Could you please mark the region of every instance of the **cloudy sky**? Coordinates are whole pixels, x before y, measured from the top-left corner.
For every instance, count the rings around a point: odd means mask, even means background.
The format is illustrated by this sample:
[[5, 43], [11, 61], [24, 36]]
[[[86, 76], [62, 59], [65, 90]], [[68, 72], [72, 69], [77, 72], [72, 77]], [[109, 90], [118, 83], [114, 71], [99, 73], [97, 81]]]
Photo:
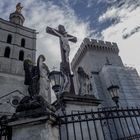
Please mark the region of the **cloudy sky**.
[[9, 16], [9, 13], [14, 12], [16, 3], [21, 2], [24, 7], [22, 12], [25, 17], [26, 21], [23, 25], [35, 29], [39, 33], [37, 36], [37, 55], [44, 54], [47, 59], [46, 62], [49, 66], [51, 70], [53, 66], [58, 67], [60, 61], [60, 57], [59, 42], [58, 38], [50, 35], [45, 32], [46, 26], [50, 26], [56, 29], [59, 24], [64, 25], [69, 33], [77, 37], [78, 41], [76, 44], [70, 43], [71, 48], [70, 59], [71, 60], [79, 47], [83, 39], [86, 37], [105, 40], [106, 41], [116, 42], [118, 44], [120, 51], [120, 55], [122, 58], [124, 63], [130, 66], [136, 67], [140, 74], [140, 0], [1, 0], [0, 7], [0, 17], [4, 19], [8, 20]]

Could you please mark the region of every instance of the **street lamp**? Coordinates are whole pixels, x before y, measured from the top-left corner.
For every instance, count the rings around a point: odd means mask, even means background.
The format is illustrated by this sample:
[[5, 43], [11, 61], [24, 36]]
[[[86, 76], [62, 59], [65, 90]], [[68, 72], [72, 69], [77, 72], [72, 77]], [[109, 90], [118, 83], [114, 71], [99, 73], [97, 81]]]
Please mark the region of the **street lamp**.
[[58, 71], [52, 71], [51, 73], [50, 71], [49, 78], [50, 79], [52, 86], [52, 88], [58, 98], [58, 94], [60, 94], [62, 90], [64, 83], [64, 74], [63, 76], [62, 72]]
[[62, 94], [62, 92], [65, 80], [63, 73], [60, 71], [52, 71], [51, 73], [50, 71], [49, 78], [50, 82], [51, 80], [52, 88], [57, 98], [58, 104], [60, 107], [63, 113], [64, 113], [65, 109], [65, 106], [64, 108], [63, 104], [60, 100], [60, 94]]
[[108, 90], [112, 98], [112, 99], [115, 103], [118, 108], [119, 108], [119, 103], [118, 105], [119, 101], [119, 94], [118, 96], [119, 90], [119, 86], [115, 85], [113, 85], [109, 87]]

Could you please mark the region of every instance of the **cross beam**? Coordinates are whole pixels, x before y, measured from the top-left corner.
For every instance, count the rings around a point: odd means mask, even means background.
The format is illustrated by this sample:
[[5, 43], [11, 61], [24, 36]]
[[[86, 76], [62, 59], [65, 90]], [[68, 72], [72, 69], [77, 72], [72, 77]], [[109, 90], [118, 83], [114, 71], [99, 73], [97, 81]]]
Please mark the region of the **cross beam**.
[[[52, 35], [53, 35], [58, 37], [61, 37], [52, 30], [55, 30], [57, 32], [63, 35], [63, 32], [66, 32], [65, 29], [63, 25], [60, 25], [58, 26], [58, 30], [54, 29], [53, 28], [49, 27], [46, 28], [46, 32]], [[70, 37], [69, 41], [73, 42], [73, 43], [76, 43], [77, 42], [77, 38], [69, 34], [67, 34], [68, 37]], [[63, 29], [62, 29], [63, 28]], [[72, 39], [71, 39], [72, 38]]]

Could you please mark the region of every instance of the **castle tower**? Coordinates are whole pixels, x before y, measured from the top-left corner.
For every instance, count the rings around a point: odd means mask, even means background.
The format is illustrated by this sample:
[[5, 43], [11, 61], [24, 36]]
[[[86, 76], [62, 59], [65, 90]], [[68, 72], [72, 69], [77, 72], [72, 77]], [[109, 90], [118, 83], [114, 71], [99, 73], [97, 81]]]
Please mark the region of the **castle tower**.
[[35, 61], [36, 43], [36, 31], [23, 26], [24, 20], [25, 20], [24, 17], [21, 12], [22, 7], [21, 6], [19, 2], [16, 7], [16, 11], [15, 12], [10, 14], [10, 18], [9, 16], [10, 21], [5, 21], [7, 20], [0, 19], [0, 71], [4, 73], [9, 73], [18, 75], [22, 75], [24, 74], [23, 69], [23, 61], [28, 58], [29, 59], [31, 59], [34, 63]]

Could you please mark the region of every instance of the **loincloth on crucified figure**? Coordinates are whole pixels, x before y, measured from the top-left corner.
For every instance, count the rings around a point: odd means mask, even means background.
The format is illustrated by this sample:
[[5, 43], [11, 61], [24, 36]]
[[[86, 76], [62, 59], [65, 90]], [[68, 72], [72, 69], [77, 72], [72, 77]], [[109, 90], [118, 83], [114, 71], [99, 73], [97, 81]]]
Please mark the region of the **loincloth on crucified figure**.
[[68, 62], [69, 62], [69, 58], [70, 48], [68, 41], [68, 39], [64, 37], [61, 37], [62, 42], [62, 46], [65, 54], [66, 60]]

